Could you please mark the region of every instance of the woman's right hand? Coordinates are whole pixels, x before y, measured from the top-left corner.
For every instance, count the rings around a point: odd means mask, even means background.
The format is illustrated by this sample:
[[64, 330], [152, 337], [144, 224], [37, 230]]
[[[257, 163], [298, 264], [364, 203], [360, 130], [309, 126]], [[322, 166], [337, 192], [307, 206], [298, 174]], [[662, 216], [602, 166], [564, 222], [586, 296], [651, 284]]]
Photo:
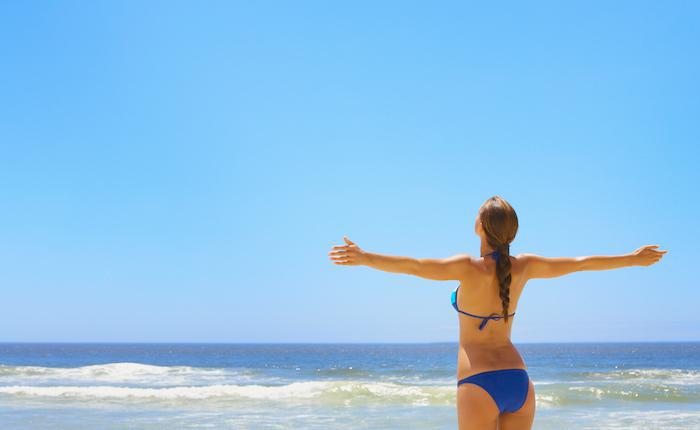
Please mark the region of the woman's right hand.
[[342, 265], [363, 265], [367, 263], [368, 259], [367, 253], [358, 246], [346, 236], [344, 236], [345, 245], [339, 245], [333, 246], [332, 250], [329, 253], [329, 257], [335, 264]]
[[644, 266], [648, 266], [653, 264], [659, 261], [668, 250], [662, 250], [654, 249], [659, 247], [659, 245], [647, 245], [641, 247], [636, 250], [631, 254], [633, 261], [635, 265]]

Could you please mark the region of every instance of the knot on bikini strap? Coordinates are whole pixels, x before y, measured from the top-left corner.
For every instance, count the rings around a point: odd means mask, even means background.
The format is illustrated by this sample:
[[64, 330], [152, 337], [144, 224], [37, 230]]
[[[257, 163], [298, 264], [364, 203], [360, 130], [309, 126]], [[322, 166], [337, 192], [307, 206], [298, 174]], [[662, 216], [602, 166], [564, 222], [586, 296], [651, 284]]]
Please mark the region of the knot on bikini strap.
[[503, 316], [496, 313], [493, 313], [493, 314], [487, 317], [479, 317], [483, 319], [482, 320], [481, 324], [479, 326], [479, 330], [483, 330], [484, 326], [485, 327], [489, 320], [499, 320], [503, 318]]

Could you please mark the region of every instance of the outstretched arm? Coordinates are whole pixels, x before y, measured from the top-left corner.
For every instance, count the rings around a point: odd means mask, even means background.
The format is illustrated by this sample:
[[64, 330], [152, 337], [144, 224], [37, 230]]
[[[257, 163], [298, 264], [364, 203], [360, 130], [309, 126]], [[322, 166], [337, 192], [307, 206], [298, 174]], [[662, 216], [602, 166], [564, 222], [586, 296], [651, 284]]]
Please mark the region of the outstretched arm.
[[647, 245], [639, 248], [631, 253], [622, 255], [610, 256], [594, 256], [572, 257], [548, 258], [533, 254], [521, 254], [516, 257], [525, 262], [526, 274], [527, 278], [551, 278], [565, 275], [572, 272], [588, 270], [607, 270], [633, 266], [648, 266], [655, 263], [660, 260], [667, 251], [665, 250], [661, 251], [653, 248], [658, 248], [658, 245]]
[[353, 242], [344, 236], [346, 244], [334, 246], [329, 254], [330, 259], [336, 264], [343, 265], [365, 265], [382, 271], [407, 274], [433, 280], [461, 280], [466, 278], [473, 269], [472, 258], [465, 253], [442, 259], [416, 258], [404, 256], [392, 256], [368, 252], [361, 249]]

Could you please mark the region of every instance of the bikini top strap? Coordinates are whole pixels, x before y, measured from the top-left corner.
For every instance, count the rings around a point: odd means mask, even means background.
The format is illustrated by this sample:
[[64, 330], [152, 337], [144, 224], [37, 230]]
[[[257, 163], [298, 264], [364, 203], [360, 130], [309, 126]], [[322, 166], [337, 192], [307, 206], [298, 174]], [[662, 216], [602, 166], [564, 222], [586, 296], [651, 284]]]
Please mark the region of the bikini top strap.
[[[498, 320], [504, 318], [504, 316], [496, 313], [494, 313], [488, 316], [482, 316], [469, 313], [459, 309], [457, 302], [457, 291], [459, 288], [459, 286], [453, 291], [451, 299], [453, 307], [460, 313], [473, 317], [483, 319], [479, 326], [479, 330], [483, 330], [489, 320]], [[515, 316], [515, 311], [507, 316]]]

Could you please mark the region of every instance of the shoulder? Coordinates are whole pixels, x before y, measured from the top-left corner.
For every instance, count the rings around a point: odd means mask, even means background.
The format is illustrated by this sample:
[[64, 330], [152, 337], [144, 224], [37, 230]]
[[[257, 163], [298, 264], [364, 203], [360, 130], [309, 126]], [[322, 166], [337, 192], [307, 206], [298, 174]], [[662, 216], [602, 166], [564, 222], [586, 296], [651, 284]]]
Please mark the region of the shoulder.
[[475, 259], [468, 254], [457, 254], [444, 258], [425, 258], [411, 259], [417, 264], [412, 264], [408, 273], [434, 280], [460, 280], [468, 278], [474, 271], [475, 265]]
[[476, 259], [469, 254], [465, 253], [460, 253], [454, 255], [450, 257], [447, 257], [446, 260], [463, 262], [466, 263], [470, 263]]
[[444, 259], [445, 263], [454, 267], [462, 274], [468, 276], [474, 273], [479, 270], [479, 259], [469, 254], [465, 253], [460, 253]]
[[517, 266], [518, 266], [521, 273], [525, 273], [528, 267], [543, 257], [532, 253], [521, 253], [513, 256]]
[[466, 253], [459, 253], [461, 254], [456, 254], [451, 257], [448, 257], [449, 260], [457, 262], [469, 267], [474, 267], [479, 263], [479, 258], [478, 258]]
[[539, 255], [531, 253], [520, 253], [513, 257], [520, 263], [524, 263], [525, 264], [530, 263], [534, 261], [538, 261], [542, 259], [543, 257]]
[[464, 267], [464, 269], [468, 269], [472, 268], [476, 265], [478, 260], [474, 257], [469, 254], [465, 253], [460, 253], [443, 259], [443, 262], [447, 264]]

